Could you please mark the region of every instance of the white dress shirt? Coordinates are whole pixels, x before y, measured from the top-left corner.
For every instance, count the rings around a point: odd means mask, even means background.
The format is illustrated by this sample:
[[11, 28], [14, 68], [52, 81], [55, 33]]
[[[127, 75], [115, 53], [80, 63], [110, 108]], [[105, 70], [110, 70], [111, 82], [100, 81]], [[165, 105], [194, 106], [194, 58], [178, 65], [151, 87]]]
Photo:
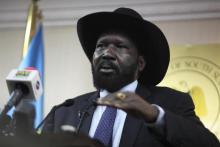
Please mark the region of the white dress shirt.
[[[120, 142], [123, 129], [125, 120], [127, 115], [128, 114], [124, 111], [119, 109], [117, 109], [117, 112], [113, 128], [112, 141], [112, 147], [118, 147]], [[93, 138], [94, 135], [97, 127], [102, 115], [106, 108], [106, 106], [97, 106], [96, 110], [94, 112], [90, 128], [89, 132], [89, 136]], [[138, 84], [137, 80], [127, 85], [120, 90], [118, 91], [124, 91], [135, 92], [136, 89]], [[156, 121], [153, 125], [159, 125], [163, 124], [163, 122], [164, 110], [160, 107], [156, 105], [154, 106], [159, 107], [159, 115]], [[109, 92], [105, 90], [101, 90], [103, 91], [100, 91], [100, 98], [102, 98], [108, 95], [109, 93]], [[153, 124], [149, 124], [150, 127]]]

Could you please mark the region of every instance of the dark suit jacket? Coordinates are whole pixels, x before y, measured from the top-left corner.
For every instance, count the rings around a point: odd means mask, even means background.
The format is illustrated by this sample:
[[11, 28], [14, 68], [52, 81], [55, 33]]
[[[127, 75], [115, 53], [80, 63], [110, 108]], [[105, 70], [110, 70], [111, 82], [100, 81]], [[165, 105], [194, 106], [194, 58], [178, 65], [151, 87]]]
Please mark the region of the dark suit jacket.
[[[136, 92], [140, 96], [150, 103], [160, 105], [165, 111], [165, 123], [163, 129], [151, 127], [147, 126], [143, 120], [135, 118], [128, 114], [125, 122], [120, 143], [120, 147], [176, 147], [220, 147], [220, 144], [217, 138], [210, 132], [205, 128], [199, 119], [195, 114], [194, 109], [194, 105], [191, 98], [188, 94], [180, 92], [164, 87], [151, 87], [147, 88], [143, 86], [138, 85]], [[43, 128], [42, 132], [52, 132], [57, 133], [61, 131], [59, 126], [66, 125], [71, 125], [77, 127], [79, 123], [82, 112], [88, 111], [88, 114], [83, 121], [80, 131], [82, 133], [88, 134], [90, 128], [91, 122], [95, 108], [93, 101], [99, 97], [99, 92], [93, 92], [86, 94], [82, 95], [74, 99], [74, 104], [70, 106], [66, 107], [64, 106], [57, 109], [50, 116], [47, 120]]]

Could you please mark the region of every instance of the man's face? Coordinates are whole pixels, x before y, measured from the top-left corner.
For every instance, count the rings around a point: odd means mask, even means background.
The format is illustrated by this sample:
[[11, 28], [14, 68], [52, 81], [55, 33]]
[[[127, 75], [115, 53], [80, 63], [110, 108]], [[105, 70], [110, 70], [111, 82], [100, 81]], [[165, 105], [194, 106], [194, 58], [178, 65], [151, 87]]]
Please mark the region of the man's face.
[[94, 85], [99, 89], [106, 89], [110, 92], [116, 91], [118, 90], [129, 83], [137, 79], [138, 77], [138, 71], [139, 57], [138, 53], [137, 48], [133, 42], [127, 37], [124, 35], [116, 33], [109, 33], [104, 35], [103, 35], [98, 39], [96, 44], [96, 48], [93, 55], [92, 69], [93, 75]]

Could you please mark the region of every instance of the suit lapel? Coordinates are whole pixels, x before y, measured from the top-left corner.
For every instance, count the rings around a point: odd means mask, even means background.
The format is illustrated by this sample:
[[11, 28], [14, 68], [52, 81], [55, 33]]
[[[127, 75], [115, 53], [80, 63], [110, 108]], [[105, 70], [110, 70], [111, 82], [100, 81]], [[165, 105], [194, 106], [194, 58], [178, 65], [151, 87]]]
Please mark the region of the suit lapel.
[[83, 112], [87, 112], [87, 115], [84, 116], [84, 120], [83, 120], [81, 128], [79, 132], [84, 134], [88, 134], [90, 127], [94, 111], [95, 111], [96, 105], [95, 106], [94, 102], [99, 96], [99, 92], [97, 92], [95, 93], [83, 103], [83, 104], [80, 111]]
[[136, 93], [147, 101], [147, 102], [152, 103], [154, 102], [154, 100], [152, 96], [151, 97], [152, 94], [150, 90], [148, 90], [150, 89], [139, 84], [137, 88]]
[[122, 147], [130, 147], [134, 146], [134, 145], [136, 138], [137, 135], [141, 127], [142, 121], [133, 117], [129, 115], [127, 115], [124, 126], [122, 133], [120, 144], [119, 146]]
[[[120, 143], [120, 147], [133, 147], [135, 143], [136, 139], [137, 135], [138, 137], [138, 132], [139, 132], [143, 124], [143, 120], [137, 119], [132, 116], [128, 114], [125, 121], [124, 127], [122, 133], [122, 135]], [[149, 97], [150, 95], [150, 91], [148, 89], [144, 87], [139, 84], [136, 90], [136, 93], [143, 98], [150, 102], [152, 101], [151, 97]]]

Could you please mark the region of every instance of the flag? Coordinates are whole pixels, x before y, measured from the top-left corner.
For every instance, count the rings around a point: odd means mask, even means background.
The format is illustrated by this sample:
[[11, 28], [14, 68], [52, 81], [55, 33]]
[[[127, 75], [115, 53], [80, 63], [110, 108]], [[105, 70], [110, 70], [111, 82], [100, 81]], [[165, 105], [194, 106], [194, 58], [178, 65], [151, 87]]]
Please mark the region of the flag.
[[[30, 43], [28, 48], [27, 53], [23, 59], [19, 66], [19, 69], [25, 69], [23, 68], [33, 67], [37, 70], [39, 71], [42, 82], [43, 83], [44, 83], [44, 48], [43, 35], [43, 28], [41, 23], [39, 23], [39, 25], [34, 36], [33, 37]], [[35, 126], [37, 126], [41, 121], [43, 117], [43, 110], [44, 100], [43, 95], [39, 98], [38, 98], [35, 104], [36, 112]], [[44, 86], [44, 84], [43, 84], [43, 88]]]
[[[35, 0], [32, 0], [29, 8], [27, 20], [25, 36], [24, 41], [24, 45], [22, 54], [23, 56], [22, 60], [18, 68], [23, 69], [32, 67], [39, 71], [40, 77], [42, 81], [42, 85], [44, 90], [44, 52], [43, 33], [43, 27], [41, 21], [42, 19], [41, 12], [38, 8], [37, 2], [39, 2]], [[35, 127], [42, 121], [43, 117], [44, 93], [42, 96], [36, 100], [35, 104], [34, 102], [36, 112], [35, 119]], [[8, 114], [12, 116], [13, 110], [14, 112], [14, 107]]]

